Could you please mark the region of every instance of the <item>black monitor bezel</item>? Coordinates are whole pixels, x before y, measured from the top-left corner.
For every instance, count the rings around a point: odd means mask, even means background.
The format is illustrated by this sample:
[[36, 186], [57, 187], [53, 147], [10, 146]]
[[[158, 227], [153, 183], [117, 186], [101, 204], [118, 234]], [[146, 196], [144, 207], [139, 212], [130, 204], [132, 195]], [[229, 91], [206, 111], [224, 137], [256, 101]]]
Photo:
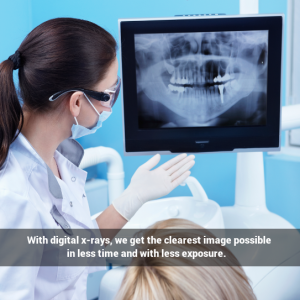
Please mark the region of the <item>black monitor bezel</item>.
[[[282, 49], [283, 15], [258, 15], [256, 16], [233, 16], [190, 18], [170, 18], [127, 20], [119, 20], [122, 73], [123, 85], [122, 89], [124, 138], [124, 154], [144, 154], [154, 152], [166, 153], [191, 152], [195, 153], [204, 152], [272, 151], [280, 150], [281, 91]], [[149, 129], [139, 129], [138, 122], [134, 41], [134, 34], [152, 33], [191, 32], [236, 31], [246, 31], [249, 30], [269, 30], [268, 69], [267, 94], [267, 126], [221, 127], [208, 127]]]

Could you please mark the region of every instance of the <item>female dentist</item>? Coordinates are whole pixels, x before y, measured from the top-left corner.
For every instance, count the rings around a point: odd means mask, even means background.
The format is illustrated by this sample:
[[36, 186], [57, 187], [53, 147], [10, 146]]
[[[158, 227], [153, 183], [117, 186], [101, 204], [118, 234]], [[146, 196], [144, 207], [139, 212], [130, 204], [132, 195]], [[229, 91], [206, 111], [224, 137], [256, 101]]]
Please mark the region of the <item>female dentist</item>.
[[[86, 172], [78, 168], [84, 152], [82, 148], [75, 139], [95, 132], [110, 115], [120, 89], [121, 82], [117, 75], [116, 42], [109, 33], [97, 25], [87, 21], [69, 18], [60, 18], [47, 21], [31, 31], [14, 54], [0, 64], [0, 228], [62, 228], [66, 231], [73, 228], [91, 228], [108, 229], [121, 229], [126, 223], [145, 202], [166, 195], [186, 179], [190, 174], [189, 170], [194, 164], [194, 157], [181, 154], [153, 170], [160, 160], [160, 156], [156, 155], [137, 169], [124, 193], [97, 218], [96, 222], [92, 222], [84, 189], [86, 178]], [[89, 267], [61, 267], [0, 267], [0, 299], [39, 299], [86, 299], [86, 279], [89, 271]], [[19, 69], [20, 104], [13, 80], [13, 72]]]

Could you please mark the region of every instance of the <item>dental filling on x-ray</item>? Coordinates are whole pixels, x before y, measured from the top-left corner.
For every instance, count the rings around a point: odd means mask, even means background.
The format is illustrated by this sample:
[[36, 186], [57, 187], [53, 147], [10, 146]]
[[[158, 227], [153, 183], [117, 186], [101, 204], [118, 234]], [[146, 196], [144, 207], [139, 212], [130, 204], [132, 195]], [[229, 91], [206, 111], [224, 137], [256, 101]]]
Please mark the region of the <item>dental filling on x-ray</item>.
[[215, 126], [265, 126], [267, 119], [267, 77], [268, 55], [268, 31], [260, 31], [201, 32], [181, 33], [135, 34], [135, 49], [139, 129]]

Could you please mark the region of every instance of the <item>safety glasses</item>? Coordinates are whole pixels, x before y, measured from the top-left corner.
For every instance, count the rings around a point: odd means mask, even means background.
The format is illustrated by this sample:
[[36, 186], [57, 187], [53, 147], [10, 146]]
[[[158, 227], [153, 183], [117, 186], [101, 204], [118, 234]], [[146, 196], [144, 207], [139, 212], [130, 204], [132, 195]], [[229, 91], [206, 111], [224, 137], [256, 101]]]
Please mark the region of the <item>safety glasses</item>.
[[61, 91], [54, 94], [49, 98], [49, 101], [54, 101], [60, 97], [61, 96], [69, 92], [76, 91], [80, 91], [91, 97], [96, 100], [100, 101], [103, 106], [111, 108], [115, 103], [118, 97], [120, 91], [121, 83], [121, 79], [118, 75], [117, 83], [112, 87], [107, 89], [102, 92], [99, 92], [81, 88], [74, 88], [66, 90]]

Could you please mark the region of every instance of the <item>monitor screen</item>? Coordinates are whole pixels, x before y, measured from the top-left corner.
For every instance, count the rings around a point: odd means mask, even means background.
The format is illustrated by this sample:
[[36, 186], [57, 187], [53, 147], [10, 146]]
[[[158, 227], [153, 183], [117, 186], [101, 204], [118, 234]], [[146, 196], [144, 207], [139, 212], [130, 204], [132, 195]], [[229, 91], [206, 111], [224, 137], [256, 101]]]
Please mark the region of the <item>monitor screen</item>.
[[166, 153], [175, 152], [201, 152], [278, 150], [280, 146], [280, 97], [282, 41], [282, 15], [259, 15], [255, 17], [231, 16], [214, 17], [124, 20], [119, 20], [122, 65], [123, 91], [124, 147], [127, 154], [141, 154], [156, 152]]
[[184, 127], [265, 125], [267, 117], [267, 75], [268, 53], [268, 31], [246, 31], [169, 33], [155, 34], [134, 34], [135, 47], [137, 94], [139, 128], [144, 129]]

